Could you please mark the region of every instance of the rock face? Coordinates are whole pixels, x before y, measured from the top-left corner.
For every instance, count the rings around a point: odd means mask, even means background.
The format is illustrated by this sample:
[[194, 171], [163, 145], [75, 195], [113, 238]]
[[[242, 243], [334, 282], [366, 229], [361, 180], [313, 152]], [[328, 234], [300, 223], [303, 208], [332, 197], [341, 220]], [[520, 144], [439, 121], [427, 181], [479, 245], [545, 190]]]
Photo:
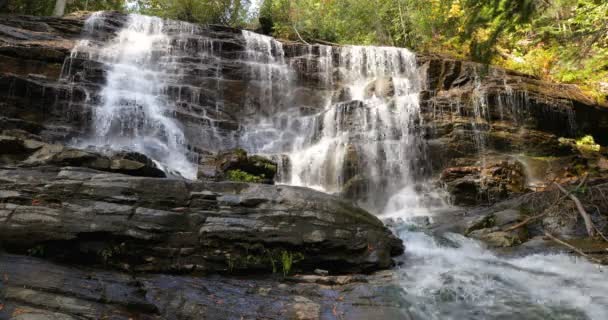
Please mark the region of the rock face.
[[17, 165], [25, 167], [48, 166], [74, 166], [85, 167], [105, 171], [122, 173], [135, 176], [160, 177], [166, 177], [165, 173], [150, 159], [144, 155], [134, 152], [129, 151], [99, 150], [94, 149], [88, 150], [84, 150], [68, 147], [58, 144], [48, 144], [38, 140], [26, 139], [13, 135], [11, 136], [0, 136], [0, 144], [3, 148], [0, 151], [0, 163], [6, 165]]
[[404, 290], [390, 282], [393, 278], [389, 272], [366, 277], [360, 276], [322, 277], [318, 276], [294, 276], [281, 281], [277, 279], [251, 279], [210, 277], [206, 278], [169, 275], [142, 274], [138, 275], [85, 268], [66, 267], [36, 258], [4, 254], [0, 256], [0, 266], [4, 280], [0, 289], [3, 297], [0, 318], [17, 320], [34, 319], [102, 319], [107, 318], [124, 320], [131, 319], [212, 319], [216, 320], [249, 319], [367, 319], [378, 317], [389, 319], [414, 319], [407, 311], [409, 304], [403, 300]]
[[[601, 145], [607, 145], [608, 106], [596, 104], [573, 86], [548, 83], [525, 75], [474, 63], [430, 55], [419, 55], [417, 61], [422, 82], [422, 92], [420, 96], [421, 118], [414, 130], [422, 132], [426, 144], [416, 164], [417, 174], [425, 177], [439, 177], [444, 170], [453, 171], [463, 167], [478, 167], [482, 170], [489, 170], [478, 163], [479, 158], [521, 154], [532, 157], [559, 156], [574, 157], [577, 152], [561, 143], [559, 138], [592, 134]], [[341, 108], [348, 109], [338, 125], [356, 131], [361, 123], [348, 114], [359, 115], [366, 110], [347, 87], [340, 86], [342, 73], [336, 67], [340, 59], [340, 49], [320, 45], [282, 44], [284, 65], [273, 71], [260, 64], [248, 49], [256, 39], [247, 39], [240, 30], [216, 26], [193, 28], [177, 23], [166, 25], [166, 33], [173, 38], [174, 67], [180, 70], [179, 81], [168, 81], [167, 96], [172, 100], [170, 115], [181, 122], [189, 149], [201, 155], [203, 168], [199, 172], [203, 178], [212, 180], [223, 174], [204, 155], [238, 147], [248, 124], [263, 116], [272, 116], [283, 110], [276, 110], [282, 83], [264, 84], [258, 77], [283, 78], [282, 67], [289, 67], [290, 100], [283, 102], [293, 114], [308, 115], [322, 112], [328, 96]], [[87, 27], [84, 22], [87, 15], [76, 15], [65, 18], [4, 17], [0, 25], [3, 36], [0, 40], [0, 125], [3, 130], [21, 129], [48, 143], [62, 142], [91, 135], [92, 104], [100, 99], [100, 90], [110, 67], [81, 52], [70, 54], [70, 50], [82, 39], [100, 43], [112, 39], [128, 19], [124, 14], [109, 12], [103, 14], [103, 22]], [[369, 166], [354, 143], [345, 156], [343, 171], [334, 173], [341, 178], [341, 195], [356, 199], [363, 195], [373, 177], [365, 176], [363, 168]], [[454, 188], [456, 203], [472, 205], [504, 199], [504, 184], [500, 183], [496, 190], [501, 196], [484, 196], [483, 188], [471, 187], [467, 196], [462, 188]], [[364, 96], [390, 96], [396, 93], [394, 79], [382, 76], [367, 84]], [[292, 128], [295, 133], [304, 129], [296, 120]], [[355, 142], [362, 137], [354, 133], [349, 139]], [[183, 37], [185, 26], [191, 31], [189, 37]], [[266, 139], [279, 139], [269, 134]], [[283, 132], [287, 137], [294, 132]]]
[[485, 202], [492, 203], [505, 199], [513, 195], [525, 193], [526, 189], [526, 178], [523, 166], [520, 162], [512, 160], [488, 160], [483, 163], [476, 166], [456, 167], [451, 167], [444, 170], [441, 176], [440, 181], [446, 185], [448, 191], [453, 197], [454, 203], [462, 205], [472, 205]]

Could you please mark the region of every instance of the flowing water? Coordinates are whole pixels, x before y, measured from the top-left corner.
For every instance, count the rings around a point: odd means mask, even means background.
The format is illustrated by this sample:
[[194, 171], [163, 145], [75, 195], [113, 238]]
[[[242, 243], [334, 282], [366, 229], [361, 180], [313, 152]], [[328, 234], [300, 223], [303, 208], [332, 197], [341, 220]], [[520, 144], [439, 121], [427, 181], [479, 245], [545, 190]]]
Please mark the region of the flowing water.
[[[406, 253], [398, 270], [399, 282], [412, 306], [409, 312], [417, 319], [608, 319], [608, 278], [602, 269], [587, 262], [564, 255], [533, 255], [507, 258], [494, 254], [478, 242], [454, 234], [432, 235], [407, 222], [411, 217], [437, 215], [449, 208], [442, 191], [431, 186], [426, 169], [428, 162], [423, 138], [419, 98], [421, 81], [414, 54], [408, 50], [388, 47], [328, 46], [302, 46], [297, 63], [287, 55], [283, 44], [269, 37], [243, 31], [245, 51], [239, 58], [244, 67], [243, 77], [247, 79], [246, 96], [242, 112], [248, 115], [240, 125], [238, 144], [250, 152], [282, 156], [281, 183], [308, 187], [334, 194], [356, 196], [363, 206], [382, 217], [401, 220], [396, 231], [406, 244]], [[166, 22], [155, 18], [133, 16], [116, 38], [102, 45], [83, 42], [77, 50], [91, 53], [99, 60], [110, 65], [101, 100], [95, 107], [93, 144], [135, 148], [188, 177], [193, 177], [193, 161], [189, 159], [182, 127], [170, 114], [175, 106], [167, 93], [167, 79], [179, 80], [172, 57], [170, 39], [164, 32]], [[302, 69], [316, 75], [316, 89], [303, 95], [298, 93], [298, 74]], [[476, 92], [479, 96], [475, 117], [480, 122], [487, 119], [488, 105], [481, 92]], [[192, 26], [173, 26], [183, 33], [193, 32]], [[206, 47], [194, 50], [194, 54], [211, 50]], [[485, 142], [480, 134], [478, 143], [482, 148]], [[218, 110], [224, 104], [216, 101]]]
[[[349, 153], [354, 151], [363, 170], [357, 173], [368, 179], [364, 194], [366, 207], [381, 216], [401, 219], [402, 223], [397, 232], [406, 244], [406, 253], [399, 271], [400, 283], [407, 293], [406, 297], [413, 306], [410, 312], [417, 319], [606, 319], [608, 315], [608, 279], [602, 269], [585, 261], [564, 255], [531, 255], [513, 258], [501, 257], [484, 248], [481, 243], [455, 234], [431, 235], [406, 222], [415, 216], [441, 214], [446, 208], [442, 192], [425, 184], [426, 177], [416, 170], [416, 166], [424, 165], [426, 158], [420, 135], [420, 110], [418, 94], [421, 87], [414, 54], [404, 49], [371, 47], [350, 47], [334, 48], [338, 54], [323, 54], [327, 49], [322, 46], [318, 58], [323, 67], [323, 86], [330, 86], [339, 81], [341, 90], [347, 92], [348, 102], [335, 102], [335, 92], [326, 97], [325, 104], [318, 113], [304, 114], [279, 108], [278, 116], [267, 116], [250, 127], [244, 143], [256, 152], [288, 153], [292, 168], [284, 183], [305, 186], [332, 193], [339, 193], [346, 183], [344, 175], [348, 175]], [[489, 123], [488, 99], [480, 89], [475, 89], [475, 112], [472, 125], [476, 134], [476, 142], [482, 155], [485, 142], [483, 126]], [[289, 73], [282, 50], [268, 50], [281, 45], [270, 38], [246, 33], [246, 38], [263, 37], [267, 54], [276, 56], [266, 59], [282, 70], [281, 75]], [[514, 99], [505, 84], [507, 96], [501, 98], [500, 106], [517, 107], [523, 100], [512, 106]], [[257, 144], [246, 144], [257, 139]], [[331, 61], [332, 57], [338, 57], [338, 61]]]

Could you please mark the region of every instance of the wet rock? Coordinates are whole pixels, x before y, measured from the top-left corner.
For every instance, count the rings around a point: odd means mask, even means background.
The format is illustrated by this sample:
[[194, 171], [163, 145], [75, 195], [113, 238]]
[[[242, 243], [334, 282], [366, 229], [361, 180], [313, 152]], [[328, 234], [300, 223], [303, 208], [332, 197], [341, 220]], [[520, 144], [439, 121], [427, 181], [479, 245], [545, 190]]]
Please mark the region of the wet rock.
[[456, 204], [468, 205], [472, 205], [484, 203], [493, 203], [526, 191], [526, 179], [523, 166], [519, 161], [487, 160], [479, 166], [455, 167], [451, 167], [444, 170], [441, 176], [441, 182], [445, 184], [453, 199]]
[[[206, 319], [222, 320], [235, 319], [326, 319], [328, 314], [347, 319], [369, 319], [379, 315], [399, 315], [387, 319], [413, 319], [407, 312], [409, 304], [403, 299], [405, 291], [391, 282], [391, 278], [374, 274], [363, 277], [369, 281], [327, 285], [296, 280], [284, 283], [277, 279], [245, 279], [241, 277], [215, 276], [198, 276], [147, 274], [131, 274], [87, 268], [76, 268], [57, 264], [32, 257], [3, 254], [0, 258], [0, 268], [2, 272], [3, 307], [0, 311], [0, 319], [101, 319], [111, 315], [112, 319], [124, 320], [131, 319], [170, 319], [183, 320]], [[260, 289], [267, 291], [265, 295], [258, 294]], [[392, 291], [395, 295], [386, 295]]]
[[98, 150], [84, 150], [72, 148], [57, 144], [48, 144], [33, 140], [22, 140], [15, 138], [18, 143], [22, 146], [18, 154], [22, 161], [14, 163], [24, 166], [67, 166], [84, 167], [93, 169], [126, 174], [136, 176], [161, 177], [167, 176], [150, 158], [142, 154], [130, 151]]
[[30, 168], [0, 170], [3, 191], [21, 192], [12, 196], [8, 194], [0, 212], [0, 241], [14, 252], [25, 252], [38, 246], [44, 246], [45, 256], [66, 261], [86, 261], [128, 270], [201, 272], [282, 271], [286, 273], [298, 270], [311, 271], [320, 268], [336, 273], [376, 270], [391, 267], [392, 257], [403, 253], [403, 244], [377, 218], [362, 210], [328, 195], [301, 188], [240, 183], [190, 182], [176, 179], [141, 178], [80, 168], [47, 169]]
[[370, 98], [374, 96], [379, 97], [390, 97], [394, 96], [395, 92], [394, 84], [392, 78], [380, 78], [373, 81], [366, 86], [365, 91], [365, 97]]
[[468, 225], [464, 233], [466, 235], [468, 235], [478, 230], [490, 228], [494, 227], [496, 224], [496, 219], [494, 214], [491, 214], [487, 215], [476, 218], [468, 223]]
[[527, 240], [524, 235], [517, 231], [507, 232], [502, 231], [498, 228], [487, 228], [474, 231], [468, 234], [470, 237], [475, 238], [482, 241], [491, 247], [496, 248], [500, 248], [511, 247], [519, 245]]
[[231, 150], [220, 152], [216, 155], [204, 155], [200, 160], [199, 165], [198, 178], [202, 180], [219, 181], [224, 180], [228, 180], [246, 182], [256, 182], [260, 183], [273, 184], [277, 173], [277, 163], [265, 157], [257, 155], [248, 156], [246, 151], [242, 149]]

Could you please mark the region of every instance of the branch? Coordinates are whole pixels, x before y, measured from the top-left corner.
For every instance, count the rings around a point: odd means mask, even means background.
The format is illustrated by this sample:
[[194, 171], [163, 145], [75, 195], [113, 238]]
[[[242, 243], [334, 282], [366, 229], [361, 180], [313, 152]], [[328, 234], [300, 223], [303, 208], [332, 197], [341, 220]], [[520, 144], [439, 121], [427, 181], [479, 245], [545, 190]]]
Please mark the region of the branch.
[[502, 231], [507, 232], [515, 230], [526, 225], [531, 222], [544, 216], [548, 214], [548, 209], [553, 207], [561, 202], [568, 195], [561, 197], [559, 195], [558, 193], [558, 199], [552, 204], [542, 213], [538, 215], [526, 218], [525, 220], [508, 228]]
[[525, 220], [519, 223], [508, 228], [503, 230], [503, 232], [507, 232], [515, 230], [522, 227], [526, 225], [534, 220], [538, 219], [546, 215], [547, 213], [548, 212], [544, 212], [544, 213], [534, 216], [526, 218]]
[[295, 25], [292, 25], [293, 28], [297, 35], [300, 40], [301, 41], [307, 45], [309, 45], [309, 43], [304, 40], [301, 36], [297, 29], [296, 29]]
[[336, 47], [342, 46], [342, 45], [335, 43], [319, 39], [313, 39], [314, 42], [319, 43], [325, 45], [334, 46], [338, 46]]
[[592, 238], [595, 234], [595, 229], [592, 221], [589, 215], [588, 215], [579, 199], [574, 195], [566, 190], [559, 184], [555, 182], [554, 183], [560, 191], [567, 195], [575, 204], [581, 216], [583, 217], [588, 235]]
[[593, 257], [585, 253], [579, 249], [557, 238], [546, 231], [544, 231], [545, 236], [549, 237], [549, 238], [555, 242], [564, 246], [572, 250], [582, 256], [596, 263], [600, 264], [604, 264], [604, 261], [601, 260]]

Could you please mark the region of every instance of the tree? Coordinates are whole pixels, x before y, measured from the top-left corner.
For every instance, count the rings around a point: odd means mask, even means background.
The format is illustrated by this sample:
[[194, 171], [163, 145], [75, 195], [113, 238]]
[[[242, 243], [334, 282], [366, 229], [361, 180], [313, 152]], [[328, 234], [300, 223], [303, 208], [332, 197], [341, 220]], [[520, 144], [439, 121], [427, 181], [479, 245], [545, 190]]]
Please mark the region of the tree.
[[59, 17], [64, 15], [66, 6], [66, 0], [56, 0], [55, 5], [54, 11], [53, 12], [53, 16], [55, 16]]
[[174, 19], [191, 22], [202, 23], [221, 24], [233, 26], [241, 26], [246, 24], [249, 18], [247, 14], [250, 3], [250, 0], [138, 0], [135, 6], [135, 10], [141, 13], [159, 16], [166, 18]]

